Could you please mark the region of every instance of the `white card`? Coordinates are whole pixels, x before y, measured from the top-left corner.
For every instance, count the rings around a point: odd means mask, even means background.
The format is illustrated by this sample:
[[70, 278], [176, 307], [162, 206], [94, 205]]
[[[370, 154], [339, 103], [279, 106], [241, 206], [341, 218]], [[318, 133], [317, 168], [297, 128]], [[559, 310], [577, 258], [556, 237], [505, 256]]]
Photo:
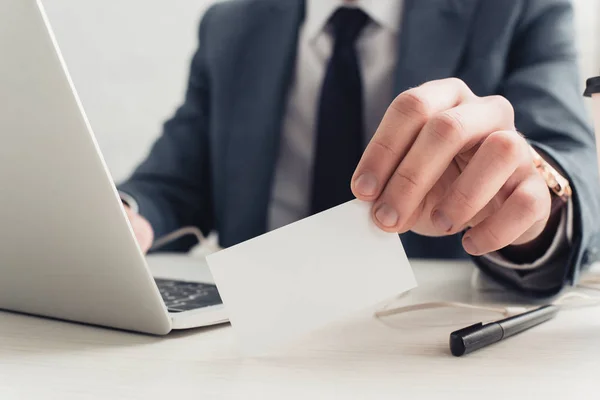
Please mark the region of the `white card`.
[[292, 341], [308, 333], [415, 287], [416, 282], [398, 235], [383, 232], [373, 222], [370, 215], [370, 203], [354, 200], [347, 203], [208, 256], [207, 260], [234, 330], [246, 354], [256, 354]]

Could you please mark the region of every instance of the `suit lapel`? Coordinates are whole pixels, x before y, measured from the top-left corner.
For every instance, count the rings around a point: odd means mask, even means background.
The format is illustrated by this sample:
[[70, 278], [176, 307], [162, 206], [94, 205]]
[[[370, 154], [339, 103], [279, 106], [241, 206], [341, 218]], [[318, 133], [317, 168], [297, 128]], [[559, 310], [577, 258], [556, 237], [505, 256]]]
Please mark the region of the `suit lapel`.
[[238, 65], [230, 105], [232, 112], [228, 132], [226, 159], [227, 179], [228, 185], [226, 198], [229, 203], [226, 208], [229, 234], [222, 236], [232, 238], [232, 244], [265, 233], [272, 184], [278, 151], [282, 119], [285, 112], [286, 100], [295, 64], [299, 28], [304, 17], [304, 0], [269, 0], [255, 3], [250, 11], [253, 15], [247, 17], [253, 24], [248, 27], [240, 57], [235, 61]]
[[454, 76], [462, 58], [471, 24], [470, 22], [476, 10], [479, 0], [405, 0], [399, 44], [396, 83], [395, 88], [397, 93], [431, 80]]

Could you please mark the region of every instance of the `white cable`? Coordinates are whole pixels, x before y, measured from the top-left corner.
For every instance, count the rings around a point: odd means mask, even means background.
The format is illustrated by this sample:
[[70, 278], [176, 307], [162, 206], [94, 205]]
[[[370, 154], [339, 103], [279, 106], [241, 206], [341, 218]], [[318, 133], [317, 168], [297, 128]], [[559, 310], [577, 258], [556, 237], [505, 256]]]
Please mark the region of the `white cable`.
[[198, 244], [202, 244], [206, 240], [202, 232], [198, 228], [189, 226], [191, 227], [184, 227], [168, 234], [156, 240], [153, 244], [150, 250], [155, 250], [164, 246], [168, 244], [185, 236], [192, 235], [196, 237]]
[[[503, 307], [497, 307], [486, 305], [475, 305], [466, 303], [446, 301], [439, 301], [437, 302], [419, 303], [410, 305], [392, 308], [388, 308], [389, 304], [385, 305], [374, 313], [377, 318], [416, 311], [446, 307], [469, 309], [496, 312], [501, 314], [506, 317], [517, 315], [532, 310], [539, 306], [523, 307], [517, 307], [513, 306]], [[550, 304], [558, 306], [562, 309], [588, 307], [600, 305], [600, 296], [593, 296], [574, 291], [563, 294]], [[591, 285], [589, 283], [600, 283], [600, 276], [591, 276], [582, 280], [576, 287], [594, 290], [600, 290], [600, 287]], [[571, 301], [577, 299], [575, 303]]]
[[[600, 296], [591, 296], [583, 293], [577, 292], [569, 292], [559, 297], [553, 304], [561, 307], [562, 308], [578, 308], [596, 306], [600, 305]], [[578, 287], [595, 290], [600, 290], [600, 288], [586, 285], [578, 285]], [[570, 303], [570, 299], [576, 299], [580, 300], [574, 304]]]
[[432, 309], [446, 307], [472, 309], [495, 312], [499, 313], [507, 317], [513, 315], [515, 315], [527, 311], [527, 309], [522, 307], [505, 307], [501, 308], [482, 305], [474, 305], [466, 303], [454, 302], [444, 302], [435, 302], [421, 303], [388, 309], [386, 304], [383, 309], [381, 309], [374, 314], [378, 317], [382, 317], [415, 311], [420, 311], [428, 309]]

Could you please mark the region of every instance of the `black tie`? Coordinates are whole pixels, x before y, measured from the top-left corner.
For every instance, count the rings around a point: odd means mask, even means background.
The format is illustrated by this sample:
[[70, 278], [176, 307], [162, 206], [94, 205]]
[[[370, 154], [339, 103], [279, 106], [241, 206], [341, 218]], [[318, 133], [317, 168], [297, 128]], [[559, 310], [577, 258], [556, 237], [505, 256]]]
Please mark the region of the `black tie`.
[[317, 136], [314, 162], [311, 207], [311, 214], [317, 213], [343, 203], [353, 198], [350, 187], [350, 180], [363, 152], [363, 118], [362, 83], [358, 57], [355, 46], [356, 40], [370, 18], [361, 10], [356, 8], [339, 8], [329, 20], [335, 40], [333, 52], [328, 64], [322, 88], [317, 120]]

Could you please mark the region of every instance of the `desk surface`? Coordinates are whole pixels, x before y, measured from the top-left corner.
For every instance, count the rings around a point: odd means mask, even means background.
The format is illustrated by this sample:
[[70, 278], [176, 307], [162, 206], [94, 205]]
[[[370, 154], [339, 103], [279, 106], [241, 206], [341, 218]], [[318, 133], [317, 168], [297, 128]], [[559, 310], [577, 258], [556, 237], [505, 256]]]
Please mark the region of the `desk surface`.
[[[550, 322], [496, 345], [462, 358], [454, 358], [448, 353], [448, 335], [452, 330], [496, 316], [479, 312], [445, 309], [417, 315], [389, 317], [384, 323], [373, 318], [369, 311], [317, 333], [280, 353], [259, 358], [245, 358], [241, 356], [230, 326], [178, 332], [159, 338], [20, 315], [0, 312], [0, 399], [40, 398], [80, 399], [95, 398], [128, 399], [175, 398], [222, 399], [306, 399], [336, 398], [353, 399], [448, 398], [453, 399], [562, 398], [593, 398], [600, 362], [600, 307], [565, 311]], [[435, 300], [481, 301], [481, 294], [470, 288], [472, 266], [465, 263], [413, 262], [419, 288], [400, 301], [406, 303]], [[176, 277], [191, 270], [198, 271], [201, 262], [187, 257], [163, 257], [151, 259], [151, 268], [159, 275]], [[491, 300], [512, 302], [519, 300], [502, 296]]]

